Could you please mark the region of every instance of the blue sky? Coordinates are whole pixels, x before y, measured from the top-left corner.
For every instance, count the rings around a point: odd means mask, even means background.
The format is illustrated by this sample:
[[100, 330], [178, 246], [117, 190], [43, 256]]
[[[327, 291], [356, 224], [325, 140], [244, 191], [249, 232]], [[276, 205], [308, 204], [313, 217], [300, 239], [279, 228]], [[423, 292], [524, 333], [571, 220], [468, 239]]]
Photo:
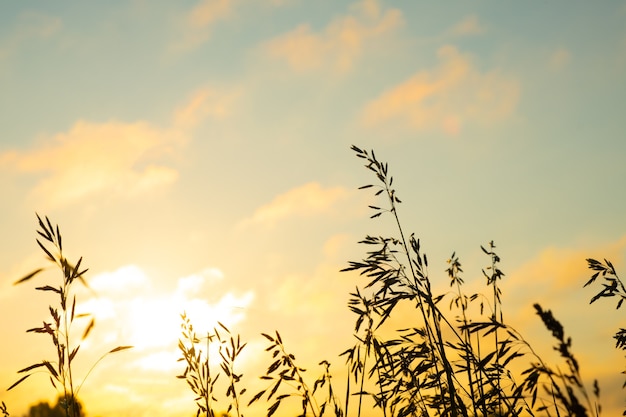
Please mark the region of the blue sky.
[[[626, 7], [620, 2], [497, 3], [484, 1], [447, 3], [396, 1], [208, 0], [180, 2], [133, 1], [100, 3], [3, 2], [0, 7], [0, 184], [4, 195], [0, 218], [5, 244], [0, 254], [0, 308], [3, 314], [2, 332], [16, 338], [0, 354], [0, 384], [11, 385], [17, 369], [43, 354], [25, 330], [45, 316], [46, 300], [31, 307], [32, 288], [10, 284], [43, 261], [35, 242], [35, 211], [59, 224], [72, 255], [83, 256], [100, 291], [99, 302], [85, 294], [85, 305], [100, 311], [93, 344], [149, 340], [134, 353], [114, 358], [91, 378], [120, 404], [115, 409], [85, 385], [90, 414], [177, 416], [193, 408], [183, 385], [174, 389], [176, 368], [165, 359], [175, 357], [179, 309], [190, 308], [206, 326], [217, 319], [229, 322], [251, 340], [251, 349], [262, 342], [258, 332], [279, 329], [306, 361], [333, 360], [351, 341], [352, 318], [344, 304], [359, 279], [337, 271], [363, 254], [356, 242], [367, 234], [392, 233], [392, 222], [367, 220], [372, 196], [355, 188], [373, 180], [349, 150], [351, 144], [376, 151], [378, 157], [389, 162], [401, 200], [400, 215], [406, 227], [421, 238], [443, 292], [447, 286], [446, 261], [454, 250], [465, 266], [466, 281], [480, 283], [486, 261], [479, 247], [494, 239], [503, 259], [505, 312], [549, 352], [549, 342], [532, 310], [533, 301], [554, 309], [592, 370], [598, 370], [607, 396], [605, 407], [621, 406], [616, 361], [622, 360], [610, 337], [621, 323], [611, 304], [586, 306], [593, 292], [581, 288], [587, 277], [585, 257], [607, 257], [623, 270], [626, 241], [624, 214], [626, 58]], [[37, 398], [53, 398], [44, 377], [27, 388], [1, 396], [18, 414]], [[168, 406], [149, 408], [156, 398], [166, 398]], [[150, 314], [164, 325], [149, 327]], [[262, 364], [249, 360], [250, 374]], [[162, 367], [140, 361], [152, 357]], [[129, 374], [139, 382], [123, 384]], [[144, 317], [136, 311], [156, 310]]]

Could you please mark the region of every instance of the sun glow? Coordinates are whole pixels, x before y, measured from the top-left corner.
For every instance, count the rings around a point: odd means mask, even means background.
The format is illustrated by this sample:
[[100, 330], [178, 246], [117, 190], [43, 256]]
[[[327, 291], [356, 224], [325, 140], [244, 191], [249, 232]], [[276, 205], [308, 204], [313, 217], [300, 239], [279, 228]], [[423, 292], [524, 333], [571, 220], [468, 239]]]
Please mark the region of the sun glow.
[[111, 272], [100, 273], [89, 280], [90, 286], [96, 294], [79, 305], [81, 311], [89, 312], [94, 315], [99, 330], [88, 337], [91, 344], [101, 344], [132, 345], [139, 356], [134, 364], [140, 368], [161, 371], [169, 371], [179, 366], [176, 361], [180, 355], [177, 347], [181, 332], [181, 314], [185, 313], [191, 320], [198, 334], [203, 334], [217, 326], [218, 321], [230, 327], [245, 319], [246, 307], [251, 303], [254, 297], [253, 291], [239, 295], [226, 291], [216, 302], [208, 303], [207, 297], [223, 279], [223, 275], [219, 269], [209, 268], [198, 273], [177, 279], [176, 289], [169, 292], [155, 290], [150, 279], [140, 267], [133, 265], [128, 265]]

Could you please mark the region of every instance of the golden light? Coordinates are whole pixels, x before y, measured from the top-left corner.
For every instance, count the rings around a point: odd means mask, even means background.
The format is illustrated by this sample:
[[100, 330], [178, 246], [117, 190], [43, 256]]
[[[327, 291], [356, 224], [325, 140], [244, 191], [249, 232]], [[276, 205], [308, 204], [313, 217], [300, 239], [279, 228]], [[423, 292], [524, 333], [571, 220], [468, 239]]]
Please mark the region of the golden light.
[[244, 319], [247, 306], [251, 303], [254, 297], [253, 291], [237, 295], [226, 291], [214, 304], [207, 301], [208, 284], [215, 284], [223, 279], [223, 274], [218, 269], [210, 268], [189, 276], [178, 278], [175, 290], [168, 292], [155, 290], [150, 279], [142, 269], [135, 265], [128, 265], [111, 272], [100, 273], [89, 280], [89, 284], [95, 294], [88, 298], [77, 307], [80, 311], [89, 312], [96, 318], [96, 329], [85, 342], [85, 347], [102, 344], [111, 345], [132, 345], [136, 356], [135, 365], [143, 370], [168, 371], [181, 366], [176, 362], [180, 355], [177, 347], [181, 332], [181, 314], [185, 313], [191, 320], [199, 336], [218, 326], [218, 321], [228, 326], [232, 326]]

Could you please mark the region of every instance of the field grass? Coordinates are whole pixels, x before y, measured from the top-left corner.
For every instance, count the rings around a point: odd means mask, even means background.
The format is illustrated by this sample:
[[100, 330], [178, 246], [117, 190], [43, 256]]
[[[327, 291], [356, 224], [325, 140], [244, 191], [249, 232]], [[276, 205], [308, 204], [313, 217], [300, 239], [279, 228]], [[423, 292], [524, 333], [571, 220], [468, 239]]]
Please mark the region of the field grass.
[[[486, 258], [484, 293], [465, 294], [462, 263], [455, 252], [449, 257], [447, 273], [451, 290], [443, 294], [433, 294], [427, 258], [418, 238], [404, 230], [398, 210], [401, 201], [396, 192], [387, 164], [379, 161], [374, 154], [353, 145], [352, 149], [376, 180], [359, 188], [373, 192], [381, 203], [370, 206], [372, 217], [390, 216], [396, 229], [387, 236], [365, 236], [360, 243], [366, 248], [364, 259], [347, 262], [344, 272], [358, 272], [367, 281], [351, 292], [348, 307], [355, 317], [354, 344], [346, 349], [339, 359], [347, 364], [349, 372], [337, 392], [329, 361], [321, 361], [324, 372], [311, 380], [284, 343], [279, 332], [262, 334], [267, 341], [268, 368], [262, 378], [267, 387], [255, 393], [248, 393], [236, 361], [247, 344], [221, 323], [206, 335], [197, 334], [191, 321], [181, 312], [180, 360], [186, 367], [177, 378], [185, 381], [192, 392], [198, 416], [216, 417], [218, 408], [238, 417], [242, 417], [255, 402], [266, 402], [268, 417], [296, 399], [300, 416], [322, 417], [329, 414], [339, 417], [372, 415], [371, 409], [365, 412], [366, 404], [373, 404], [375, 413], [383, 417], [434, 416], [567, 416], [584, 417], [601, 415], [600, 391], [596, 381], [587, 387], [581, 376], [579, 363], [572, 349], [572, 342], [550, 310], [534, 304], [538, 318], [552, 335], [563, 364], [549, 365], [538, 355], [530, 342], [505, 319], [500, 283], [504, 276], [494, 242], [481, 246]], [[80, 348], [80, 342], [88, 336], [94, 325], [93, 318], [75, 315], [76, 297], [73, 290], [75, 284], [86, 284], [80, 259], [74, 264], [64, 257], [61, 234], [48, 218], [37, 217], [39, 226], [37, 243], [46, 256], [61, 272], [61, 282], [40, 286], [35, 289], [58, 294], [58, 304], [49, 306], [50, 317], [40, 326], [26, 331], [48, 334], [57, 356], [18, 370], [20, 377], [9, 389], [14, 389], [39, 368], [47, 370], [54, 388], [60, 393], [66, 417], [78, 417], [77, 397], [92, 367], [77, 384], [72, 364]], [[626, 288], [609, 260], [587, 259], [592, 276], [584, 286], [600, 283], [600, 290], [590, 301], [616, 296], [618, 310], [626, 297]], [[392, 328], [390, 319], [398, 310], [409, 311], [402, 328]], [[615, 333], [616, 348], [626, 350], [626, 330], [620, 329]], [[72, 330], [78, 320], [85, 320], [79, 341], [75, 341]], [[16, 283], [29, 281], [45, 269], [40, 267]], [[225, 391], [217, 390], [218, 377], [226, 378]], [[120, 346], [107, 351], [103, 356], [131, 348]], [[5, 417], [10, 414], [3, 402], [0, 409]], [[217, 351], [218, 366], [209, 356]]]

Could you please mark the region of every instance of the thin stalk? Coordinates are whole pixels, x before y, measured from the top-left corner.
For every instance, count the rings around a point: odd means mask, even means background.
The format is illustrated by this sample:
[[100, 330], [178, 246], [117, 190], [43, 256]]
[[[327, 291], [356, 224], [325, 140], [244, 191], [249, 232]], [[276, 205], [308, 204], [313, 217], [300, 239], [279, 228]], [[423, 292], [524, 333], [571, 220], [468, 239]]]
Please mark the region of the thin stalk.
[[[478, 381], [477, 379], [478, 390], [480, 394], [480, 397], [482, 400], [480, 405], [482, 406], [483, 413], [486, 417], [487, 413], [488, 415], [486, 405], [484, 399], [485, 392], [484, 387], [484, 383], [482, 375], [483, 372], [480, 369], [476, 368], [478, 372]], [[480, 360], [481, 356], [480, 335], [476, 333], [476, 338], [477, 350], [476, 359]]]
[[234, 375], [235, 377], [235, 371], [234, 366], [231, 361], [229, 368], [231, 377], [231, 381], [230, 381], [234, 403], [235, 409], [236, 409], [237, 417], [241, 417], [239, 401], [239, 396], [236, 391], [235, 382]]
[[69, 381], [70, 398], [68, 400], [67, 389], [65, 391], [65, 399], [66, 403], [65, 405], [66, 409], [66, 413], [69, 417], [69, 412], [70, 406], [72, 409], [72, 416], [76, 417], [76, 411], [74, 405], [74, 393], [72, 372], [71, 365], [69, 361], [69, 352], [71, 352], [70, 345], [69, 332], [69, 328], [68, 323], [67, 314], [64, 314], [64, 322], [65, 334], [66, 348], [64, 353], [67, 357], [67, 373]]
[[[292, 369], [297, 377], [296, 379], [299, 385], [296, 389], [300, 391], [301, 388], [304, 392], [301, 394], [304, 399], [307, 405], [304, 407], [303, 414], [306, 414], [306, 408], [310, 407], [313, 417], [318, 417], [319, 413], [319, 407], [316, 400], [314, 396], [311, 396], [309, 389], [305, 382], [304, 378], [299, 368], [294, 361], [291, 356], [285, 350], [284, 346], [280, 340], [277, 346], [279, 346], [284, 358], [286, 358], [288, 367]], [[287, 382], [289, 380], [282, 379]]]
[[[426, 301], [433, 314], [433, 319], [432, 323], [435, 328], [434, 335], [431, 331], [427, 314], [422, 303], [418, 304], [427, 329], [428, 339], [431, 346], [435, 346], [444, 367], [448, 387], [447, 389], [453, 417], [457, 417], [460, 409], [464, 411], [463, 415], [468, 415], [464, 407], [459, 407], [456, 400], [457, 398], [454, 381], [454, 372], [446, 354], [441, 327], [440, 326], [440, 320], [445, 318], [436, 307], [433, 301], [429, 280], [424, 273], [426, 292], [419, 290], [419, 280], [409, 253], [409, 249], [397, 211], [395, 192], [390, 188], [390, 184], [387, 180], [387, 171], [384, 165], [376, 161], [375, 164], [381, 172], [378, 173], [379, 179], [383, 182], [386, 193], [391, 206], [390, 210], [393, 214], [397, 228], [400, 234], [400, 240], [404, 249], [417, 293], [422, 300]], [[442, 394], [444, 391], [440, 380], [437, 381]], [[452, 325], [448, 323], [450, 328], [455, 329]], [[415, 254], [419, 257], [419, 252]], [[437, 360], [435, 364], [437, 369]], [[436, 336], [436, 340], [432, 339]]]
[[[516, 329], [510, 328], [510, 330], [516, 334], [518, 339], [527, 347], [532, 355], [536, 358], [543, 369], [547, 371], [545, 373], [550, 380], [551, 384], [551, 391], [553, 399], [554, 407], [557, 413], [557, 416], [561, 416], [559, 412], [558, 407], [554, 393], [554, 386], [558, 386], [552, 376], [551, 372], [547, 372], [549, 368], [533, 348], [523, 337]], [[528, 406], [526, 401], [524, 398], [524, 402]]]
[[[422, 394], [420, 389], [417, 389], [417, 394], [413, 394], [411, 400], [412, 401], [415, 396], [419, 396], [419, 403], [421, 407], [421, 413], [422, 411], [421, 417], [430, 417], [430, 415], [428, 411], [428, 407], [426, 407], [424, 398]], [[414, 383], [416, 387], [419, 387], [419, 380], [418, 380], [414, 382]], [[411, 374], [411, 376], [415, 381], [415, 376]]]
[[[466, 350], [466, 365], [468, 381], [474, 414], [477, 415], [476, 397], [474, 388], [472, 364], [470, 357], [471, 350], [469, 329], [465, 328], [463, 334]], [[468, 322], [466, 312], [467, 306], [466, 301], [461, 290], [460, 281], [457, 275], [457, 266], [452, 259], [453, 263], [451, 267], [454, 279], [456, 280], [457, 293], [461, 303], [462, 317], [464, 325], [467, 326]]]
[[367, 354], [366, 353], [363, 363], [360, 385], [359, 397], [358, 408], [357, 417], [361, 417], [362, 401], [364, 385], [365, 376], [366, 372], [366, 367], [367, 359], [369, 355]]
[[[379, 384], [380, 396], [381, 394], [381, 400], [385, 399], [382, 401], [383, 416], [387, 417], [387, 409], [386, 411], [387, 403], [386, 398], [385, 398], [384, 397], [382, 385]], [[374, 349], [375, 354], [376, 368], [378, 379], [379, 382], [381, 380], [381, 376], [379, 363], [379, 359], [380, 357], [378, 353], [377, 349]]]
[[212, 388], [211, 384], [210, 361], [210, 344], [211, 336], [207, 331], [206, 352], [206, 366], [207, 370], [206, 387], [205, 386], [206, 394], [204, 399], [205, 401], [206, 413], [207, 417], [215, 417], [211, 405], [211, 394]]
[[[498, 306], [500, 306], [500, 318], [499, 324], [503, 324], [503, 318], [502, 309], [500, 305], [500, 300], [498, 292], [497, 280], [499, 276], [496, 272], [496, 256], [492, 250], [491, 255], [492, 264], [491, 265], [492, 276], [491, 281], [493, 288], [493, 301], [494, 305], [493, 320], [498, 321], [497, 313], [498, 315]], [[498, 328], [497, 326], [494, 331], [495, 347], [496, 351], [495, 360], [495, 364], [497, 372], [498, 409], [499, 414], [502, 414], [502, 390], [501, 385], [500, 362], [499, 335]], [[495, 248], [491, 242], [491, 249]]]
[[[316, 400], [314, 396], [311, 396], [308, 388], [305, 383], [304, 379], [298, 367], [293, 362], [292, 365], [295, 369], [298, 377], [298, 381], [304, 391], [303, 396], [311, 410], [313, 417], [318, 417], [319, 411], [319, 407]], [[306, 408], [304, 409], [305, 413], [306, 413]], [[316, 411], [317, 408], [317, 413]]]
[[[430, 290], [430, 286], [426, 277], [427, 296], [426, 300], [433, 314], [433, 323], [435, 327], [437, 339], [437, 344], [440, 356], [445, 370], [448, 387], [448, 394], [450, 399], [452, 415], [454, 417], [458, 417], [458, 412], [456, 400], [456, 392], [454, 382], [452, 376], [454, 372], [450, 364], [446, 354], [443, 339], [441, 328], [439, 324], [439, 318], [442, 314], [437, 314], [438, 310], [434, 304]], [[409, 251], [408, 247], [399, 218], [395, 204], [393, 192], [389, 187], [385, 180], [385, 185], [393, 214], [401, 237], [401, 241], [407, 256], [412, 276], [417, 287], [418, 278], [411, 259], [409, 255]], [[427, 316], [422, 303], [419, 303], [425, 323], [428, 323]], [[431, 344], [434, 342], [429, 340]]]
[[[61, 296], [62, 298], [63, 320], [65, 345], [65, 349], [61, 349], [61, 360], [65, 363], [66, 371], [66, 375], [63, 379], [66, 415], [70, 417], [70, 408], [72, 417], [77, 417], [75, 403], [75, 396], [71, 363], [70, 358], [71, 351], [72, 351], [70, 343], [70, 324], [68, 320], [67, 301], [69, 289], [71, 282], [71, 271], [68, 271], [69, 266], [63, 256], [61, 247], [59, 251], [60, 266], [64, 274], [63, 289]], [[67, 382], [69, 382], [69, 397], [68, 395]]]
[[350, 386], [351, 374], [350, 369], [347, 369], [346, 388], [345, 410], [345, 417], [348, 417], [349, 402], [350, 394]]

